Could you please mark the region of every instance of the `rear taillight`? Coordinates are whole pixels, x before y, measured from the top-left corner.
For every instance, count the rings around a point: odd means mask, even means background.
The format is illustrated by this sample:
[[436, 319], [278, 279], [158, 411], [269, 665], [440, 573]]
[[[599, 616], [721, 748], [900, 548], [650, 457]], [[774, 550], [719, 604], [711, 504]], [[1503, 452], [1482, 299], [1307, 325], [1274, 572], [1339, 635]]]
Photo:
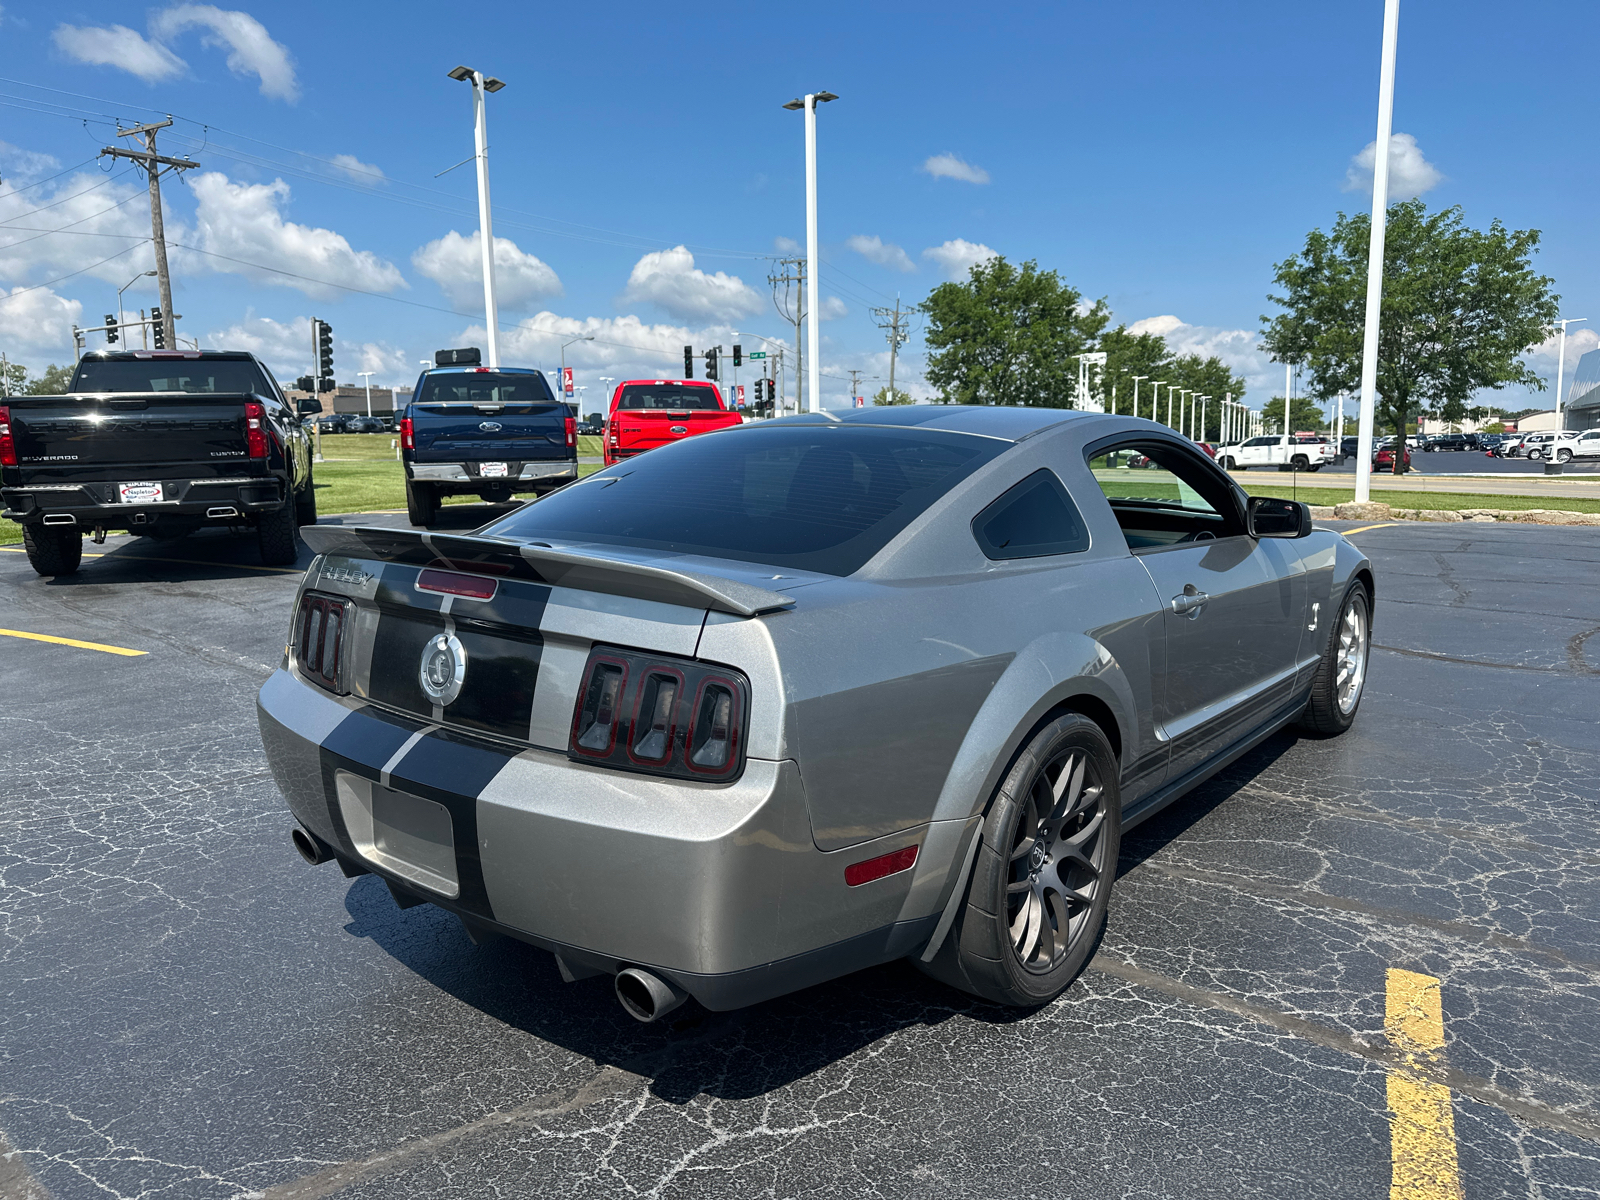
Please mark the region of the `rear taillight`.
[[306, 591], [302, 596], [294, 640], [295, 662], [301, 674], [317, 684], [335, 692], [342, 693], [348, 690], [343, 684], [343, 670], [347, 655], [348, 626], [354, 610], [351, 602], [343, 598]]
[[402, 447], [406, 450], [415, 450], [414, 440], [413, 423], [411, 418], [407, 417], [401, 420], [399, 424], [399, 431]]
[[265, 429], [265, 412], [263, 404], [253, 401], [248, 401], [244, 404], [246, 428], [247, 456], [251, 458], [267, 458], [267, 437]]
[[10, 413], [9, 406], [0, 406], [0, 466], [14, 466], [18, 465], [14, 439], [12, 434]]
[[566, 442], [567, 448], [575, 448], [577, 444], [576, 423], [575, 419], [569, 416], [564, 420]]
[[667, 656], [650, 655], [607, 647], [592, 650], [580, 687], [568, 752], [574, 760], [680, 778], [717, 782], [731, 781], [743, 770], [749, 686], [743, 675], [725, 668]]
[[607, 432], [610, 445], [614, 448], [619, 447], [619, 435], [615, 420], [607, 423]]

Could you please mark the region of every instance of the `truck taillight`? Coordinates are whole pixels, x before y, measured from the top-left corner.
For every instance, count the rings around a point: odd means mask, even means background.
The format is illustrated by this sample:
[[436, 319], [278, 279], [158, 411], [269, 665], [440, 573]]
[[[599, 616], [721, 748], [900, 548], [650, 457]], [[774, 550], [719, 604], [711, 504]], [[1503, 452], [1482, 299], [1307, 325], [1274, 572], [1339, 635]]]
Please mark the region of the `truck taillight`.
[[303, 676], [331, 691], [343, 693], [342, 671], [347, 657], [344, 644], [353, 610], [353, 604], [345, 598], [310, 592], [302, 595], [294, 644], [296, 665]]
[[249, 458], [267, 458], [267, 436], [264, 428], [265, 416], [264, 406], [258, 402], [248, 401], [244, 404], [246, 428], [247, 454]]
[[575, 419], [569, 416], [564, 420], [566, 442], [567, 448], [575, 448], [577, 444], [576, 423]]
[[607, 423], [607, 433], [610, 445], [614, 448], [619, 446], [619, 434], [615, 419]]
[[408, 417], [401, 419], [399, 425], [399, 431], [402, 447], [406, 450], [414, 450], [414, 429], [412, 419]]
[[749, 697], [749, 683], [739, 672], [690, 660], [597, 646], [591, 652], [578, 693], [568, 751], [570, 759], [596, 765], [709, 782], [729, 782], [742, 772]]
[[18, 465], [14, 439], [11, 430], [9, 406], [0, 406], [0, 465], [7, 466], [14, 466]]

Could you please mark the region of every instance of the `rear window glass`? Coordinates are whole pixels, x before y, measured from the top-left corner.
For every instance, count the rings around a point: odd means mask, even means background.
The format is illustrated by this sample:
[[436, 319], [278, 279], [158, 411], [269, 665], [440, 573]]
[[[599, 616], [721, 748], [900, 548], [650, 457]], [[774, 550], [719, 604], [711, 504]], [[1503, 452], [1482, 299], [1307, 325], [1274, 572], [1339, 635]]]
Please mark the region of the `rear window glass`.
[[88, 358], [81, 363], [72, 390], [83, 392], [148, 392], [272, 394], [258, 367], [251, 361], [162, 359], [122, 361], [97, 361]]
[[1060, 480], [1049, 470], [1041, 469], [1012, 487], [982, 511], [973, 521], [973, 533], [984, 554], [992, 560], [1009, 560], [1078, 552], [1089, 549], [1090, 540], [1079, 513]]
[[555, 404], [555, 398], [541, 374], [510, 374], [472, 371], [425, 375], [412, 402], [419, 404], [444, 403], [482, 404], [536, 403]]
[[811, 425], [744, 427], [691, 439], [627, 460], [522, 509], [485, 530], [495, 536], [582, 541], [733, 559], [844, 576], [856, 571], [952, 486], [1010, 446], [1008, 442], [949, 432]]
[[622, 388], [621, 396], [616, 406], [617, 410], [663, 409], [678, 410], [706, 410], [721, 411], [712, 387], [662, 383], [626, 385]]

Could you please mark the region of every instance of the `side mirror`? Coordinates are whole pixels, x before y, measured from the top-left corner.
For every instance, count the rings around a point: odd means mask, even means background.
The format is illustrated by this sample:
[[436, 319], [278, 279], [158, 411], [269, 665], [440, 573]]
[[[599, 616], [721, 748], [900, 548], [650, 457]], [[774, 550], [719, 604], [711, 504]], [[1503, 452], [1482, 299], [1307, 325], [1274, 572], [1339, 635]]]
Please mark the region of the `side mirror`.
[[1249, 497], [1247, 504], [1247, 529], [1252, 538], [1300, 538], [1308, 536], [1312, 530], [1312, 521], [1309, 506], [1298, 501], [1262, 496]]
[[313, 398], [300, 398], [298, 401], [297, 410], [300, 415], [320, 415], [322, 411], [320, 402]]

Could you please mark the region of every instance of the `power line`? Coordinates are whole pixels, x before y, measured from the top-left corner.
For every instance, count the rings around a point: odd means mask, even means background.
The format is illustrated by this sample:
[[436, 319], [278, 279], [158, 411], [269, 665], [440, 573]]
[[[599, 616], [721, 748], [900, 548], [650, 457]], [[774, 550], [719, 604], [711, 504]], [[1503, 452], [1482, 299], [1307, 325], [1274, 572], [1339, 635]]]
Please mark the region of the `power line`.
[[45, 282], [25, 288], [15, 290], [0, 296], [0, 304], [23, 294], [49, 287], [94, 269], [128, 253], [142, 243], [143, 239], [139, 242], [81, 269]]
[[16, 195], [47, 183], [78, 170], [93, 163], [98, 156], [94, 156], [56, 174], [19, 187], [13, 185], [8, 195]]

